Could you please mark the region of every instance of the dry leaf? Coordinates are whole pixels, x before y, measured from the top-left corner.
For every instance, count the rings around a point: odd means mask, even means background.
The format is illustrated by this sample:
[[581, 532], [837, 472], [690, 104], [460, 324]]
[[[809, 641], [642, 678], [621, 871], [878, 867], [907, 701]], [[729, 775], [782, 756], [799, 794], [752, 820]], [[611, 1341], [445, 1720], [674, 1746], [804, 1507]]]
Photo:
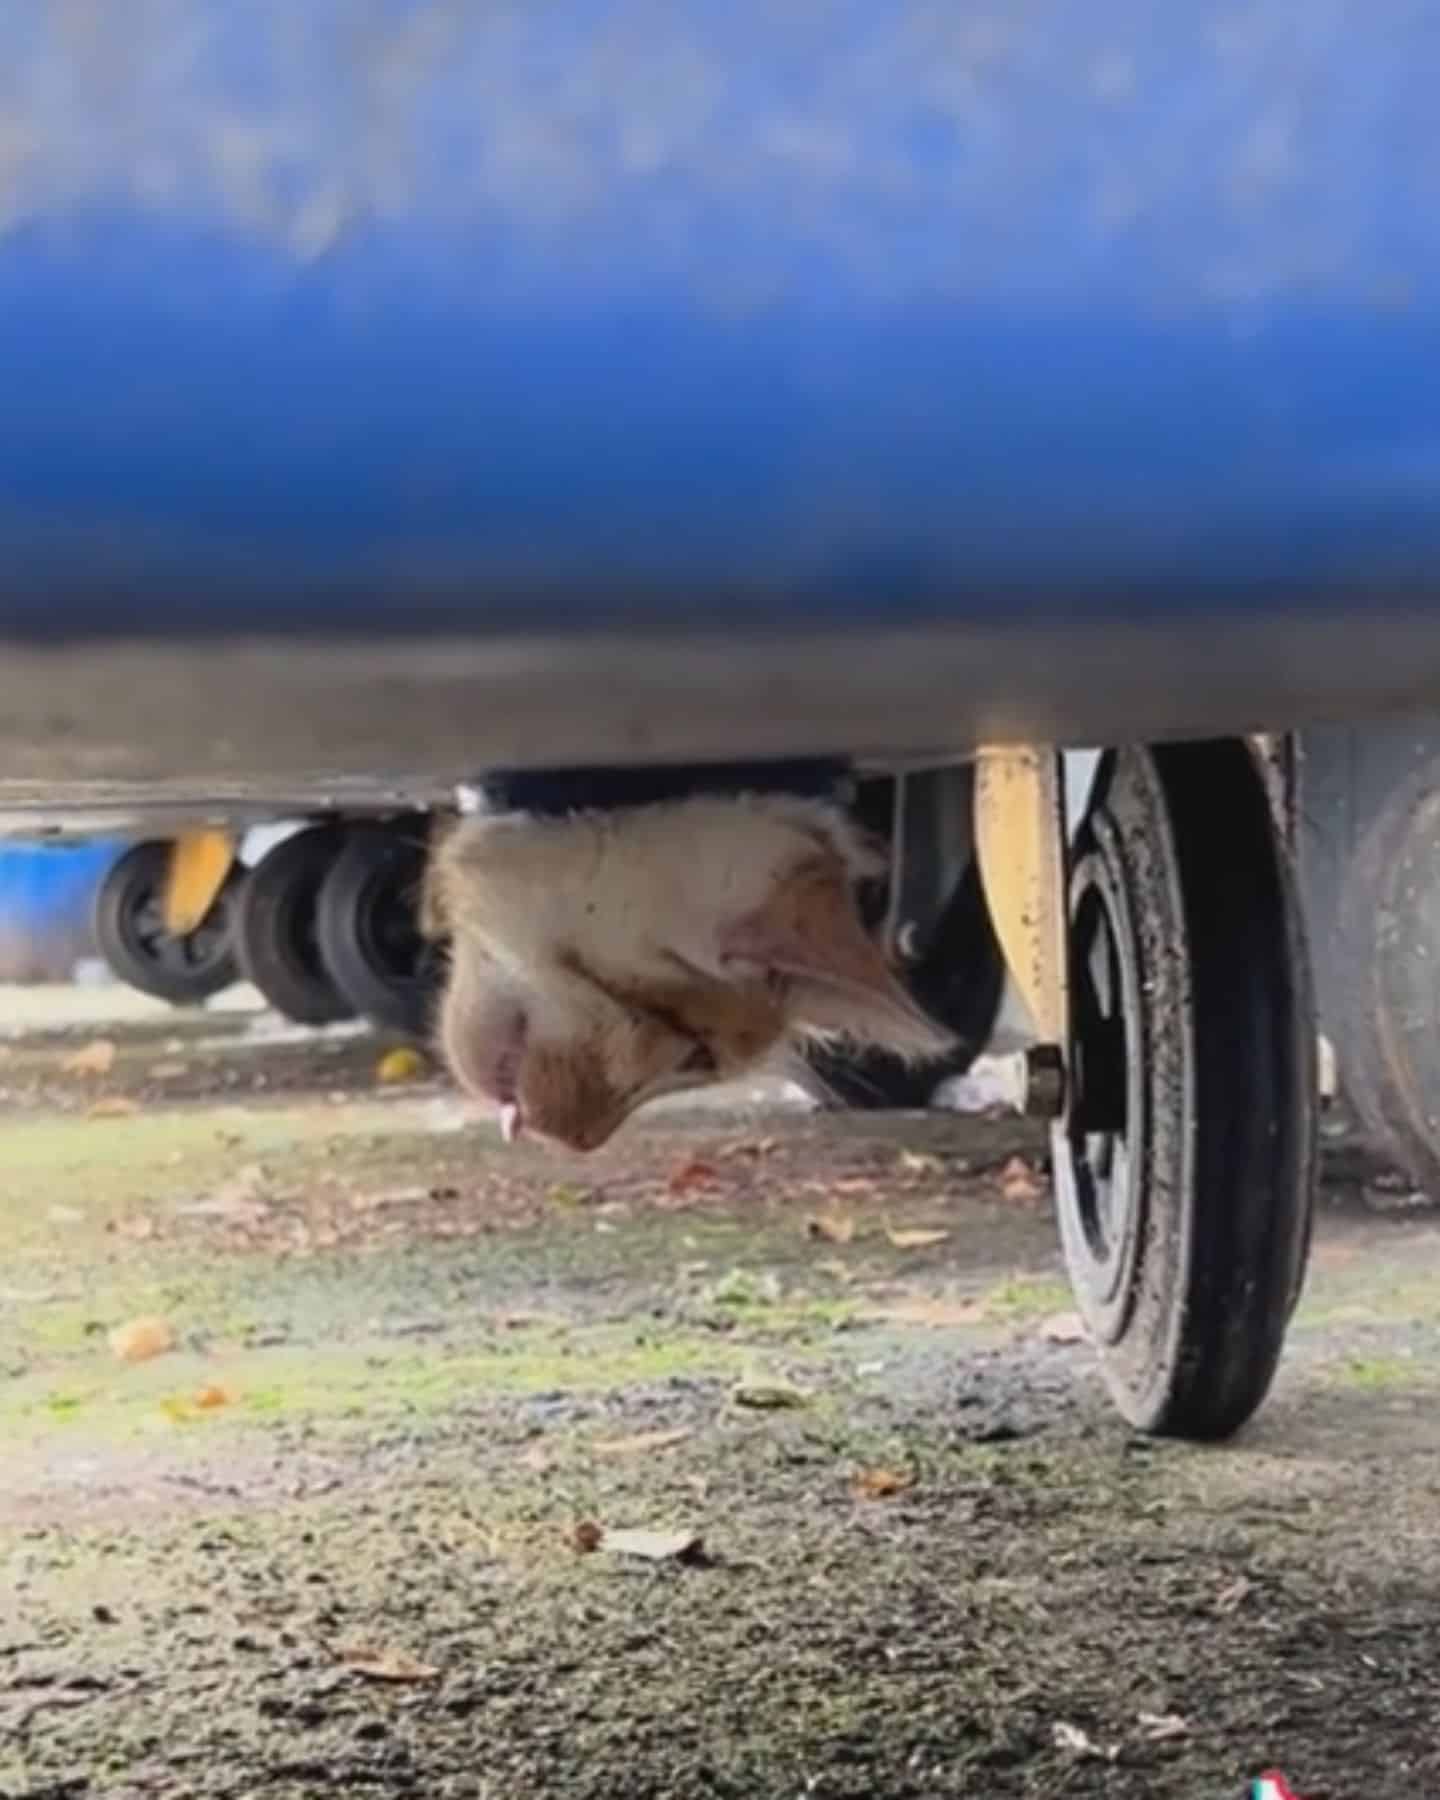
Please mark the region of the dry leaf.
[[117, 1359], [127, 1362], [140, 1362], [169, 1351], [174, 1347], [173, 1331], [166, 1320], [156, 1317], [141, 1317], [113, 1329], [108, 1339], [112, 1352]]
[[778, 1148], [778, 1139], [771, 1136], [757, 1140], [743, 1140], [725, 1146], [719, 1153], [722, 1157], [729, 1158], [743, 1157], [754, 1158], [763, 1158], [773, 1153]]
[[375, 1068], [375, 1078], [378, 1083], [385, 1085], [405, 1083], [422, 1079], [428, 1074], [428, 1065], [423, 1055], [413, 1047], [403, 1046], [391, 1050], [380, 1058]]
[[966, 1300], [949, 1300], [938, 1297], [915, 1296], [897, 1300], [886, 1306], [863, 1310], [857, 1317], [863, 1322], [904, 1324], [941, 1329], [970, 1327], [985, 1320], [986, 1314], [983, 1303]]
[[1171, 1741], [1187, 1735], [1189, 1730], [1188, 1722], [1176, 1713], [1160, 1715], [1142, 1711], [1137, 1717], [1143, 1736], [1151, 1742]]
[[1044, 1198], [1047, 1190], [1044, 1182], [1023, 1158], [1016, 1156], [1010, 1158], [1000, 1171], [999, 1182], [1002, 1197], [1008, 1202], [1017, 1203], [1033, 1202]]
[[1249, 1579], [1242, 1575], [1224, 1588], [1215, 1600], [1214, 1609], [1218, 1614], [1225, 1615], [1235, 1612], [1252, 1591], [1252, 1584]]
[[138, 1103], [131, 1098], [116, 1095], [99, 1098], [87, 1109], [88, 1116], [94, 1118], [119, 1118], [132, 1116], [141, 1111]]
[[661, 1450], [677, 1445], [692, 1435], [689, 1428], [678, 1428], [670, 1430], [660, 1430], [611, 1439], [597, 1441], [591, 1446], [594, 1454], [605, 1457], [615, 1457]]
[[878, 1467], [860, 1471], [854, 1483], [855, 1492], [862, 1498], [886, 1498], [903, 1492], [914, 1485], [914, 1475], [909, 1472]]
[[232, 1403], [234, 1396], [230, 1391], [220, 1385], [208, 1384], [198, 1389], [193, 1398], [193, 1404], [196, 1409], [203, 1411], [219, 1409]]
[[927, 1247], [940, 1243], [950, 1236], [949, 1229], [931, 1228], [895, 1229], [887, 1223], [884, 1234], [895, 1249], [915, 1249]]
[[714, 1184], [719, 1178], [719, 1172], [713, 1164], [697, 1157], [692, 1157], [675, 1166], [671, 1171], [667, 1180], [667, 1190], [672, 1195], [680, 1195], [701, 1187]]
[[682, 1561], [697, 1557], [704, 1548], [700, 1533], [684, 1531], [664, 1531], [643, 1529], [603, 1529], [598, 1549], [610, 1553], [632, 1556], [649, 1561]]
[[903, 1149], [899, 1153], [898, 1160], [900, 1168], [906, 1172], [920, 1174], [942, 1174], [944, 1167], [942, 1160], [933, 1154]]
[[441, 1672], [437, 1667], [421, 1662], [405, 1651], [394, 1649], [376, 1649], [362, 1646], [341, 1649], [338, 1653], [339, 1660], [354, 1673], [376, 1680], [399, 1683], [425, 1682], [438, 1678]]
[[355, 1211], [372, 1211], [391, 1206], [416, 1204], [426, 1202], [433, 1197], [432, 1188], [416, 1185], [394, 1189], [376, 1194], [355, 1194], [351, 1196], [350, 1205]]
[[807, 1404], [807, 1397], [798, 1389], [786, 1382], [770, 1381], [741, 1381], [732, 1391], [732, 1398], [735, 1404], [752, 1409], [765, 1410], [776, 1410], [798, 1408]]
[[1075, 1755], [1114, 1761], [1118, 1753], [1118, 1747], [1104, 1747], [1097, 1743], [1082, 1729], [1064, 1722], [1056, 1722], [1052, 1729], [1052, 1738], [1057, 1748], [1072, 1751]]
[[173, 1210], [180, 1217], [212, 1217], [243, 1223], [258, 1223], [268, 1215], [270, 1205], [263, 1194], [269, 1178], [263, 1165], [257, 1163], [244, 1166], [205, 1199], [177, 1204]]
[[572, 1544], [577, 1551], [588, 1554], [597, 1551], [600, 1547], [605, 1535], [603, 1529], [595, 1522], [586, 1520], [577, 1523], [572, 1534]]
[[1068, 1311], [1050, 1315], [1039, 1325], [1039, 1334], [1045, 1341], [1061, 1345], [1077, 1344], [1088, 1340], [1089, 1332], [1079, 1312]]
[[855, 1236], [856, 1222], [851, 1216], [831, 1215], [813, 1215], [805, 1222], [808, 1236], [839, 1245], [849, 1244]]
[[61, 1071], [66, 1074], [80, 1076], [102, 1076], [108, 1074], [112, 1068], [116, 1057], [116, 1047], [113, 1041], [106, 1039], [96, 1039], [63, 1059], [60, 1065]]

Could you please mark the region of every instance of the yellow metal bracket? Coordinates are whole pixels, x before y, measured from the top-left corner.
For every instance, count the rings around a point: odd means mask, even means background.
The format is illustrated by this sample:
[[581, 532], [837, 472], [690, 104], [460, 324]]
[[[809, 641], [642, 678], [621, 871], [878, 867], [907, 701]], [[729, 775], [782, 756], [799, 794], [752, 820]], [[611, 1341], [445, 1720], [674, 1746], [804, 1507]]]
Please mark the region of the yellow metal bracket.
[[1065, 860], [1064, 786], [1060, 755], [1050, 747], [985, 747], [978, 754], [975, 785], [975, 836], [980, 870], [990, 916], [1010, 973], [1024, 998], [1040, 1041], [1066, 1051], [1068, 1044], [1067, 903]]
[[188, 935], [201, 925], [210, 911], [234, 864], [237, 850], [236, 840], [227, 832], [219, 830], [200, 830], [180, 835], [172, 842], [164, 899], [164, 920], [167, 931], [177, 936]]

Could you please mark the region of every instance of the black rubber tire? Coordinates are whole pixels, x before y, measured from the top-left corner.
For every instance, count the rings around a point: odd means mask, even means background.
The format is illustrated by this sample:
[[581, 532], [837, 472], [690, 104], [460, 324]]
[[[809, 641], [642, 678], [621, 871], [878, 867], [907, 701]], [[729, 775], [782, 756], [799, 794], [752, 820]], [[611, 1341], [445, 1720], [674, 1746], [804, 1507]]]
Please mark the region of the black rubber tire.
[[441, 949], [421, 934], [418, 918], [419, 890], [426, 863], [428, 822], [424, 818], [354, 826], [326, 876], [319, 895], [318, 940], [325, 966], [347, 1001], [377, 1029], [417, 1040], [428, 1039], [443, 980], [444, 966]]
[[1060, 1233], [1076, 1298], [1097, 1345], [1106, 1384], [1125, 1419], [1148, 1434], [1223, 1439], [1245, 1424], [1268, 1392], [1303, 1279], [1312, 1218], [1317, 1112], [1315, 1015], [1291, 861], [1281, 840], [1257, 763], [1243, 741], [1120, 750], [1107, 757], [1070, 860], [1072, 1021], [1077, 1091], [1051, 1139]]
[[881, 1051], [819, 1046], [807, 1052], [807, 1061], [828, 1102], [853, 1110], [921, 1110], [928, 1106], [942, 1081], [967, 1072], [988, 1041], [1003, 997], [1005, 970], [1003, 956], [991, 924], [976, 863], [969, 864], [943, 914], [923, 962], [910, 974], [909, 987], [922, 1006], [956, 1035], [956, 1048], [942, 1059], [915, 1063]]
[[1430, 1197], [1440, 1196], [1440, 761], [1398, 784], [1368, 823], [1346, 867], [1331, 948], [1330, 984], [1337, 999], [1329, 1024], [1334, 1038], [1341, 1086], [1370, 1142], [1400, 1165]]
[[197, 1006], [237, 982], [240, 973], [235, 950], [235, 926], [245, 873], [237, 868], [227, 879], [204, 921], [192, 933], [177, 935], [166, 929], [162, 909], [172, 847], [165, 841], [145, 841], [126, 851], [109, 870], [96, 893], [92, 916], [95, 941], [108, 967], [119, 979], [139, 991], [177, 1006]]
[[345, 843], [344, 826], [320, 824], [295, 834], [275, 845], [249, 872], [237, 918], [236, 947], [242, 972], [272, 1008], [293, 1023], [316, 1026], [352, 1019], [356, 1011], [340, 990], [324, 962], [318, 940], [318, 903], [322, 885]]

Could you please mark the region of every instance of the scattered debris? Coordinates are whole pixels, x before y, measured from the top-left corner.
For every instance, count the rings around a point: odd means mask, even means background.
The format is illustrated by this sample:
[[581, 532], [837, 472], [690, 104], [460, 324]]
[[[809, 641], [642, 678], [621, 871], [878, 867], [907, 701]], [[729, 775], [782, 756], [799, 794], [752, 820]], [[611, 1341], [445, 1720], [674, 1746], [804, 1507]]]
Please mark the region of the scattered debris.
[[51, 1224], [64, 1225], [77, 1224], [83, 1222], [85, 1215], [82, 1209], [62, 1204], [54, 1204], [47, 1208], [47, 1219]]
[[180, 1217], [215, 1218], [250, 1224], [258, 1223], [268, 1215], [270, 1209], [266, 1193], [269, 1177], [263, 1165], [256, 1163], [244, 1166], [206, 1198], [177, 1204], [173, 1210]]
[[233, 1404], [234, 1396], [231, 1391], [217, 1384], [207, 1384], [199, 1389], [193, 1397], [192, 1403], [196, 1409], [201, 1411], [214, 1410]]
[[714, 1164], [698, 1157], [690, 1157], [676, 1165], [670, 1172], [666, 1184], [668, 1193], [673, 1196], [679, 1196], [699, 1188], [713, 1185], [720, 1180], [720, 1172]]
[[115, 1095], [100, 1098], [93, 1102], [86, 1112], [89, 1117], [99, 1119], [108, 1119], [128, 1117], [138, 1114], [140, 1107], [137, 1101], [125, 1096]]
[[849, 1244], [856, 1235], [856, 1222], [853, 1217], [835, 1214], [813, 1215], [806, 1220], [806, 1231], [810, 1237], [839, 1245]]
[[870, 1499], [891, 1497], [906, 1491], [914, 1485], [915, 1479], [913, 1472], [878, 1467], [861, 1470], [853, 1484], [854, 1490], [858, 1497]]
[[1013, 1204], [1028, 1204], [1043, 1200], [1048, 1192], [1046, 1182], [1029, 1163], [1019, 1156], [1013, 1156], [1001, 1168], [998, 1179], [1002, 1198]]
[[718, 1153], [721, 1158], [739, 1158], [762, 1159], [773, 1154], [778, 1147], [779, 1141], [776, 1137], [765, 1137], [757, 1140], [743, 1140], [724, 1146]]
[[1089, 1341], [1089, 1331], [1081, 1315], [1075, 1311], [1065, 1311], [1050, 1315], [1042, 1321], [1039, 1327], [1039, 1335], [1044, 1341], [1060, 1345], [1070, 1345]]
[[152, 1065], [148, 1071], [149, 1078], [158, 1081], [168, 1081], [182, 1078], [189, 1073], [189, 1065], [180, 1061], [164, 1061]]
[[391, 1050], [380, 1058], [375, 1068], [375, 1080], [382, 1085], [393, 1085], [417, 1081], [426, 1077], [429, 1072], [429, 1066], [424, 1056], [413, 1047], [403, 1046]]
[[365, 1212], [380, 1210], [387, 1207], [419, 1204], [440, 1197], [442, 1190], [420, 1185], [413, 1185], [372, 1194], [357, 1193], [351, 1196], [350, 1203], [353, 1210]]
[[776, 1380], [747, 1380], [740, 1381], [732, 1391], [732, 1400], [736, 1405], [757, 1410], [777, 1410], [799, 1408], [808, 1404], [808, 1397], [792, 1384]]
[[86, 1077], [100, 1077], [109, 1073], [113, 1067], [116, 1056], [116, 1044], [111, 1040], [102, 1038], [93, 1040], [63, 1059], [59, 1066], [64, 1074]]
[[351, 1672], [373, 1680], [395, 1683], [419, 1683], [437, 1679], [442, 1674], [438, 1667], [422, 1662], [403, 1650], [355, 1646], [338, 1651], [338, 1658]]
[[860, 1322], [902, 1324], [941, 1329], [970, 1327], [984, 1321], [987, 1316], [984, 1304], [973, 1300], [920, 1296], [900, 1297], [882, 1306], [866, 1309], [856, 1315]]
[[160, 1317], [140, 1317], [113, 1329], [109, 1334], [108, 1341], [113, 1354], [118, 1360], [133, 1363], [150, 1359], [174, 1349], [174, 1334], [168, 1322]]
[[1188, 1735], [1190, 1727], [1187, 1721], [1178, 1714], [1156, 1714], [1142, 1711], [1138, 1716], [1142, 1736], [1151, 1742], [1171, 1741]]
[[1222, 1616], [1235, 1613], [1252, 1591], [1253, 1583], [1246, 1577], [1242, 1575], [1229, 1584], [1217, 1595], [1214, 1605], [1215, 1612]]
[[666, 1531], [650, 1529], [614, 1529], [602, 1528], [597, 1548], [604, 1552], [634, 1557], [648, 1561], [689, 1561], [701, 1556], [704, 1541], [699, 1533], [691, 1531]]
[[885, 1234], [892, 1247], [904, 1250], [930, 1247], [947, 1239], [950, 1235], [950, 1230], [941, 1228], [921, 1228], [895, 1229], [886, 1222]]
[[1065, 1722], [1056, 1722], [1052, 1729], [1052, 1738], [1057, 1748], [1070, 1751], [1077, 1756], [1093, 1758], [1113, 1762], [1118, 1757], [1118, 1746], [1105, 1747], [1097, 1743], [1083, 1729]]
[[939, 1157], [931, 1153], [902, 1149], [898, 1153], [898, 1165], [902, 1171], [915, 1174], [939, 1174], [944, 1172], [944, 1164]]
[[594, 1454], [604, 1457], [620, 1457], [671, 1448], [688, 1439], [692, 1434], [691, 1429], [682, 1427], [634, 1434], [617, 1438], [597, 1440], [591, 1447]]
[[779, 1277], [772, 1270], [757, 1273], [735, 1268], [711, 1286], [706, 1297], [711, 1303], [728, 1306], [739, 1306], [759, 1304], [775, 1304], [781, 1299], [783, 1290]]
[[572, 1545], [578, 1552], [588, 1554], [598, 1550], [604, 1538], [603, 1528], [593, 1521], [585, 1520], [576, 1524], [572, 1533]]

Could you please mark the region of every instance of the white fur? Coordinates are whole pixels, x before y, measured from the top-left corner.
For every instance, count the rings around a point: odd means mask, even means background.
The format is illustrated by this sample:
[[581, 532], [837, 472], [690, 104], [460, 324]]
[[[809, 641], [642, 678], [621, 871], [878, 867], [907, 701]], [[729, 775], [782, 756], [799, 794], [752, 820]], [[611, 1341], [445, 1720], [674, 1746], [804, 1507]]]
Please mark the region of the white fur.
[[786, 796], [699, 797], [606, 813], [578, 813], [555, 819], [516, 814], [470, 818], [460, 825], [443, 849], [446, 887], [454, 895], [457, 879], [464, 882], [462, 903], [449, 907], [456, 933], [481, 938], [497, 961], [523, 976], [553, 965], [557, 948], [577, 950], [603, 965], [658, 979], [674, 975], [676, 958], [699, 972], [724, 977], [717, 941], [725, 923], [758, 909], [781, 876], [821, 845], [834, 847], [855, 877], [873, 871], [877, 863], [843, 813], [822, 802]]

